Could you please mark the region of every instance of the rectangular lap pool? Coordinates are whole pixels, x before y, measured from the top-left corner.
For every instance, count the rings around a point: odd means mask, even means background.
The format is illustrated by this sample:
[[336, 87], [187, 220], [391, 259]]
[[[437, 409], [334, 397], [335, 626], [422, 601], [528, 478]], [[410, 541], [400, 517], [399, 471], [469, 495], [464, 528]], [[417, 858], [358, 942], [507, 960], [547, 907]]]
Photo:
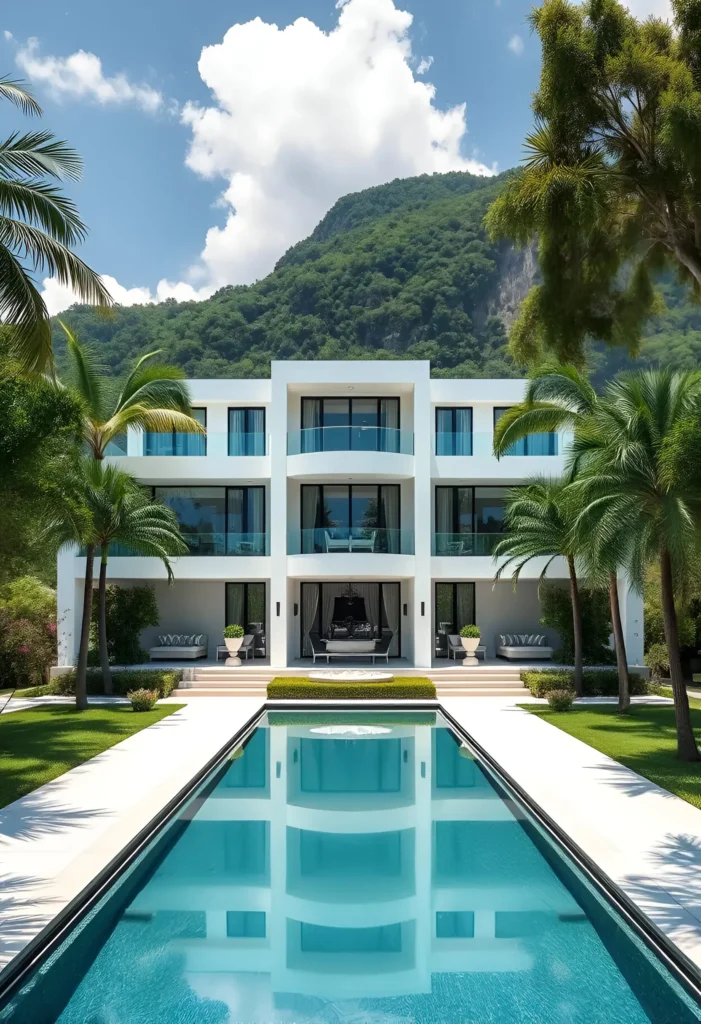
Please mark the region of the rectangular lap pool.
[[470, 744], [435, 712], [279, 712], [265, 714], [243, 744], [233, 748], [137, 855], [120, 867], [98, 901], [74, 921], [59, 945], [39, 955], [31, 970], [0, 995], [0, 1022], [41, 1024], [341, 1024], [468, 1024], [626, 1024], [701, 1021], [693, 982], [665, 963], [557, 841]]

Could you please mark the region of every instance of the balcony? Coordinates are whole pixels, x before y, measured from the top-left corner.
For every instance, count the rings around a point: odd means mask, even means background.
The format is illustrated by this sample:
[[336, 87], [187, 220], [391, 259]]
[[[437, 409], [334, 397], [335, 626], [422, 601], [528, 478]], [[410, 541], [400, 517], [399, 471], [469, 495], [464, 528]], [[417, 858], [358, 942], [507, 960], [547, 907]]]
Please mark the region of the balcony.
[[414, 554], [414, 535], [412, 530], [359, 527], [330, 527], [313, 529], [291, 530], [288, 535], [288, 555], [308, 554]]
[[[436, 432], [435, 454], [439, 457], [493, 457], [493, 434], [489, 432]], [[547, 457], [560, 455], [559, 435], [555, 433], [541, 433], [528, 436], [512, 445], [502, 458], [521, 457]]]
[[[158, 433], [148, 432], [143, 435], [143, 444], [142, 455], [150, 457], [203, 457], [209, 455], [227, 455], [231, 457], [249, 457], [266, 456], [266, 434], [262, 432], [209, 432], [205, 435], [172, 432]], [[107, 455], [119, 455], [126, 454], [126, 438], [113, 440], [110, 444], [115, 446], [115, 451], [108, 448]]]
[[441, 557], [474, 556], [491, 556], [498, 542], [505, 536], [502, 532], [486, 533], [436, 533], [433, 537], [433, 555]]
[[[187, 532], [183, 529], [182, 536], [189, 549], [183, 556], [266, 556], [270, 553], [268, 535], [264, 533], [206, 532]], [[110, 557], [142, 557], [139, 553], [121, 544], [112, 544], [109, 550]], [[82, 549], [81, 556], [86, 553]]]
[[288, 455], [296, 455], [323, 452], [347, 451], [370, 452], [380, 452], [407, 455], [414, 455], [414, 432], [390, 428], [371, 426], [345, 426], [314, 427], [288, 433]]

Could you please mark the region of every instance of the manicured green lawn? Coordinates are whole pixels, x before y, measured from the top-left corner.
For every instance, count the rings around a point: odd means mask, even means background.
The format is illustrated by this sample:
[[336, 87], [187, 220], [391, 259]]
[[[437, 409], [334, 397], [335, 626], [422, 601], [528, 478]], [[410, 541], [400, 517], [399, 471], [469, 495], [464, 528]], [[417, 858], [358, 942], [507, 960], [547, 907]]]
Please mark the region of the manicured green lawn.
[[[679, 761], [676, 757], [676, 737], [673, 706], [638, 705], [631, 708], [629, 715], [621, 716], [616, 714], [615, 705], [601, 705], [575, 708], [570, 712], [558, 713], [543, 705], [522, 705], [525, 709], [591, 746], [696, 806], [701, 808], [701, 764], [691, 764]], [[690, 700], [693, 727], [701, 744], [701, 700]]]
[[152, 711], [135, 713], [130, 706], [94, 707], [79, 713], [71, 706], [51, 705], [0, 715], [0, 808], [152, 724], [159, 721], [184, 705], [157, 705]]

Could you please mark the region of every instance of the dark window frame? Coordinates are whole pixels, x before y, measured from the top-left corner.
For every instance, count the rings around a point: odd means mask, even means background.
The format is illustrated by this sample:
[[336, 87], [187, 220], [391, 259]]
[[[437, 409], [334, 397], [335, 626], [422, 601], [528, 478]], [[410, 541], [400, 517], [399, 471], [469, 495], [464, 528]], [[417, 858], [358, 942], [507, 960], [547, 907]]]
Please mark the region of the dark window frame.
[[[201, 411], [204, 415], [204, 422], [202, 425], [205, 431], [204, 435], [193, 435], [201, 438], [204, 445], [204, 452], [198, 456], [177, 456], [180, 457], [205, 457], [207, 454], [207, 439], [208, 422], [207, 407], [192, 406], [191, 408], [193, 413]], [[174, 428], [171, 431], [173, 452], [169, 455], [160, 457], [175, 457], [176, 435], [185, 433]], [[143, 444], [144, 455], [146, 456], [147, 438], [148, 434], [153, 433], [168, 433], [164, 432], [144, 431]]]
[[[246, 414], [246, 422], [248, 422], [248, 412], [263, 412], [263, 455], [267, 455], [267, 411], [266, 406], [229, 406], [227, 409], [227, 452], [230, 457], [233, 457], [231, 451], [231, 438], [233, 433], [238, 433], [231, 430], [231, 413], [243, 410]], [[260, 433], [257, 431], [244, 430], [243, 434], [255, 434]], [[234, 456], [237, 457], [246, 457], [244, 456]]]
[[269, 638], [268, 634], [269, 626], [267, 581], [263, 580], [231, 580], [225, 582], [224, 595], [224, 620], [226, 626], [228, 600], [227, 602], [227, 593], [229, 586], [244, 586], [244, 613], [243, 617], [244, 621], [243, 625], [244, 631], [251, 620], [248, 615], [249, 609], [249, 591], [248, 589], [250, 585], [263, 586], [264, 608], [264, 632], [266, 644], [266, 655], [269, 655]]
[[[335, 396], [331, 395], [319, 396], [310, 395], [301, 397], [300, 408], [300, 431], [305, 429], [302, 425], [304, 421], [304, 402], [320, 402], [320, 428], [310, 428], [321, 430], [322, 451], [366, 451], [371, 449], [353, 448], [351, 444], [352, 438], [351, 431], [353, 427], [353, 401], [374, 401], [376, 405], [376, 415], [377, 423], [375, 429], [388, 429], [380, 427], [380, 413], [382, 401], [394, 401], [397, 405], [397, 430], [401, 431], [401, 397], [396, 395], [367, 396], [357, 395], [352, 396], [339, 395]], [[349, 430], [348, 449], [327, 449], [323, 448], [324, 412], [324, 405], [326, 401], [345, 401], [349, 402], [348, 411], [348, 425], [338, 425], [338, 429], [345, 429]]]
[[[453, 590], [452, 599], [452, 603], [454, 614], [457, 607], [457, 586], [462, 585], [472, 587], [473, 624], [476, 624], [477, 614], [476, 589], [476, 581], [464, 580], [434, 580], [433, 597], [433, 606], [432, 611], [433, 615], [432, 622], [433, 627], [432, 632], [434, 652], [432, 657], [436, 657], [435, 651], [436, 639], [438, 635], [438, 616], [437, 612], [438, 596], [438, 586], [452, 586]], [[446, 658], [448, 654], [446, 650]]]
[[[473, 406], [469, 406], [436, 406], [434, 420], [435, 454], [438, 455], [438, 435], [446, 431], [438, 431], [438, 419], [439, 413], [447, 411], [451, 413], [451, 418], [452, 428], [450, 432], [454, 438], [459, 434], [456, 429], [457, 409], [468, 409], [470, 413], [470, 455], [472, 455], [474, 450], [474, 415]], [[452, 452], [448, 457], [455, 457], [455, 452]]]
[[[303, 517], [304, 504], [303, 497], [305, 488], [310, 487], [321, 488], [321, 501], [317, 506], [317, 519], [321, 511], [323, 515], [324, 499], [324, 487], [346, 487], [348, 491], [348, 525], [340, 528], [349, 528], [352, 520], [352, 487], [376, 487], [377, 494], [378, 520], [380, 513], [380, 487], [396, 487], [399, 491], [399, 499], [398, 503], [399, 521], [398, 530], [401, 542], [402, 519], [401, 498], [401, 485], [392, 483], [378, 483], [372, 482], [364, 483], [356, 481], [352, 484], [338, 483], [303, 483], [300, 487], [300, 529], [324, 529], [323, 524], [316, 524], [312, 527], [305, 527]], [[377, 529], [387, 529], [386, 527], [378, 526]]]
[[[195, 485], [175, 485], [159, 484], [150, 486], [152, 500], [156, 500], [156, 490], [175, 489], [186, 491], [191, 487], [195, 487], [199, 490], [224, 490], [224, 528], [222, 532], [225, 539], [225, 555], [230, 556], [228, 541], [230, 535], [229, 526], [229, 492], [233, 490], [248, 490], [256, 488], [263, 491], [263, 533], [266, 539], [265, 548], [267, 552], [268, 527], [267, 518], [267, 488], [263, 485]], [[248, 526], [248, 504], [244, 501], [243, 505], [246, 524]], [[231, 557], [246, 557], [239, 554]], [[253, 531], [245, 530], [241, 533], [248, 533]], [[265, 557], [258, 554], [256, 557]]]

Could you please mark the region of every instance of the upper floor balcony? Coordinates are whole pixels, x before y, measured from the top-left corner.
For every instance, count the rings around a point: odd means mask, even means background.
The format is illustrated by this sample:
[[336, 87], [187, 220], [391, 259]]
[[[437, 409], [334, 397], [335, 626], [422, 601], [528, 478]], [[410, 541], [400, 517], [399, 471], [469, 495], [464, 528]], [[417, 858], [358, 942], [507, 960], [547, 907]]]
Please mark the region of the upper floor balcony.
[[380, 452], [407, 455], [414, 455], [414, 437], [413, 432], [390, 427], [347, 425], [339, 426], [311, 427], [288, 433], [288, 455], [295, 455], [324, 452]]
[[368, 527], [330, 526], [322, 528], [290, 530], [288, 534], [288, 554], [414, 554], [414, 535], [412, 530]]

